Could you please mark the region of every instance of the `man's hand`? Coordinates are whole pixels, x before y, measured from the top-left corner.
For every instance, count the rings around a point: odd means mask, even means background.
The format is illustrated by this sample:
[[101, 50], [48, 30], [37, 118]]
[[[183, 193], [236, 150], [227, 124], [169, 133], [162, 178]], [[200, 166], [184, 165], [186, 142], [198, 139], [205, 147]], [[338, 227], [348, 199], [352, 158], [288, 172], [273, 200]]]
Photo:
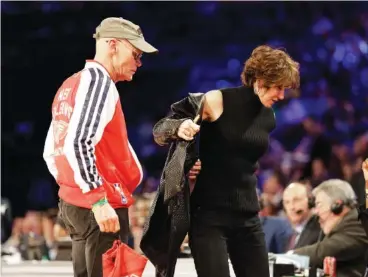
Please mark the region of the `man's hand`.
[[194, 123], [193, 120], [189, 119], [187, 119], [180, 125], [177, 134], [177, 136], [187, 141], [193, 140], [194, 136], [194, 135], [198, 133], [200, 129], [200, 126]]
[[118, 217], [115, 210], [112, 208], [110, 204], [106, 202], [105, 204], [99, 205], [94, 206], [92, 210], [94, 214], [96, 221], [99, 226], [101, 232], [110, 232], [115, 233], [119, 231], [120, 230], [120, 226]]

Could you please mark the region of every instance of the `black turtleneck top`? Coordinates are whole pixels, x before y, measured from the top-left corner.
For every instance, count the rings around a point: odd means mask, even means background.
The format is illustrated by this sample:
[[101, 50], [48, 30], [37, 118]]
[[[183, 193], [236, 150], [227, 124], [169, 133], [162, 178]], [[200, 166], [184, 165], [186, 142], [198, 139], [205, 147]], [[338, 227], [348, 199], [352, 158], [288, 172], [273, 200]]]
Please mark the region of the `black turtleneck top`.
[[264, 107], [252, 88], [242, 87], [222, 89], [223, 103], [223, 114], [214, 122], [203, 122], [201, 126], [199, 145], [199, 154], [202, 164], [202, 169], [191, 197], [192, 208], [199, 207], [211, 210], [217, 209], [244, 212], [258, 212], [259, 208], [258, 200], [256, 191], [257, 179], [254, 173], [258, 166], [258, 160], [268, 149], [270, 132], [275, 128], [275, 117], [272, 109]]

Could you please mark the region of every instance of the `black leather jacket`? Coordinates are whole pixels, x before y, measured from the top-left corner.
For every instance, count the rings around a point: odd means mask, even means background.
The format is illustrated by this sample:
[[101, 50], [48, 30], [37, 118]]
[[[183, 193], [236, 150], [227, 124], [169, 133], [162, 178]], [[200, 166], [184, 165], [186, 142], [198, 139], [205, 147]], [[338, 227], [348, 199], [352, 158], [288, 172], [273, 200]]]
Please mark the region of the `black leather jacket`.
[[171, 144], [162, 174], [159, 187], [148, 217], [145, 223], [144, 227], [142, 240], [140, 246], [143, 252], [156, 268], [156, 277], [170, 277], [174, 276], [176, 262], [180, 251], [180, 247], [189, 229], [190, 223], [190, 193], [188, 179], [186, 178], [187, 174], [198, 158], [196, 148], [196, 138], [192, 141], [188, 142], [177, 138], [176, 134], [181, 123], [187, 119], [193, 119], [199, 117], [198, 125], [200, 123], [204, 100], [204, 93], [190, 93], [189, 96], [171, 105], [172, 114], [156, 123], [153, 130], [154, 139], [160, 145]]

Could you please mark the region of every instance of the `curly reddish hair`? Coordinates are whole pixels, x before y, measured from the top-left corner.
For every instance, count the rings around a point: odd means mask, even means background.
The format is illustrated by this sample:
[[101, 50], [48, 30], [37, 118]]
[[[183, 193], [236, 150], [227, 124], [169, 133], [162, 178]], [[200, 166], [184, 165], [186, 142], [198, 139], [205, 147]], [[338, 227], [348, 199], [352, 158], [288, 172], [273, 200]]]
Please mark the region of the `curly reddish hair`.
[[285, 51], [265, 45], [261, 45], [254, 49], [250, 57], [246, 62], [242, 73], [241, 74], [241, 79], [244, 86], [252, 87], [257, 80], [263, 80], [263, 87], [280, 86], [286, 88], [299, 88], [300, 82], [299, 63], [293, 60]]

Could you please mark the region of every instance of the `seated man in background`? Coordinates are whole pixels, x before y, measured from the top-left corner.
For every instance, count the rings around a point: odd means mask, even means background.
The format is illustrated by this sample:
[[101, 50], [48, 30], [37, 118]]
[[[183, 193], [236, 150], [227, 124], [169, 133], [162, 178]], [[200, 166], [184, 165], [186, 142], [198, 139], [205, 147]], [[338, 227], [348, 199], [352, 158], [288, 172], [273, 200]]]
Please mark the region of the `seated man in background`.
[[312, 191], [315, 198], [315, 209], [316, 213], [319, 217], [321, 228], [325, 236], [322, 240], [312, 245], [298, 248], [293, 251], [294, 254], [310, 256], [310, 267], [323, 268], [323, 262], [325, 257], [330, 256], [336, 258], [336, 272], [338, 277], [359, 277], [363, 276], [366, 266], [366, 256], [368, 253], [368, 238], [362, 226], [358, 220], [358, 212], [356, 208], [356, 196], [350, 184], [345, 181], [337, 179], [330, 179], [322, 183]]
[[286, 252], [287, 247], [288, 243], [293, 233], [293, 230], [286, 218], [275, 216], [269, 216], [267, 212], [268, 207], [273, 205], [267, 198], [265, 199], [260, 196], [259, 197], [260, 210], [259, 214], [264, 233], [265, 233], [265, 239], [266, 247], [268, 252], [277, 254]]
[[314, 206], [313, 198], [310, 194], [308, 185], [299, 183], [292, 183], [284, 190], [283, 197], [283, 206], [286, 215], [293, 228], [294, 232], [289, 242], [286, 250], [290, 250], [301, 247], [313, 244], [318, 241], [320, 235], [322, 235], [321, 229], [318, 221], [318, 217], [313, 214], [312, 210]]

